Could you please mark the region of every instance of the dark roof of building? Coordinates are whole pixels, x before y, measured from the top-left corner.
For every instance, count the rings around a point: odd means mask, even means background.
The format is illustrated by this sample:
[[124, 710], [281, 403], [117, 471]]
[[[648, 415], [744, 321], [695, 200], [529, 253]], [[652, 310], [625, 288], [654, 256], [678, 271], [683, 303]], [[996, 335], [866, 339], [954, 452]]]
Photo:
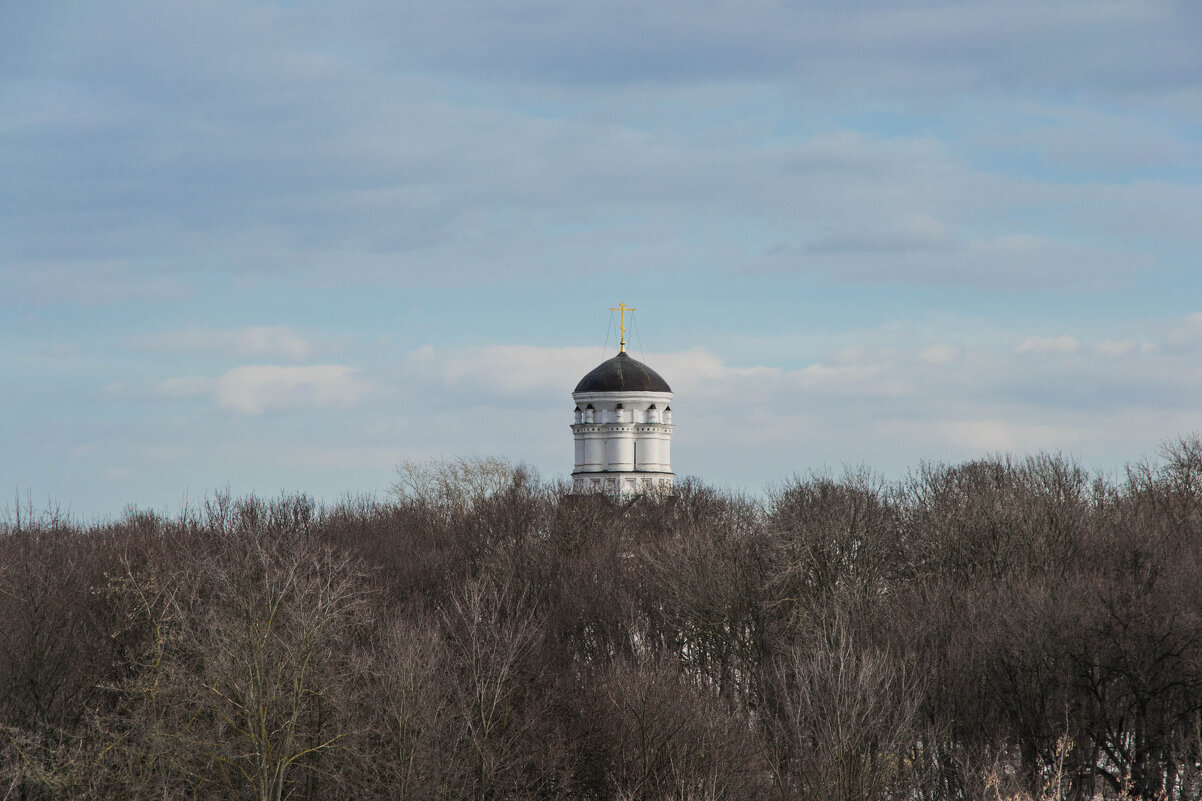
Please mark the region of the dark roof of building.
[[581, 379], [574, 392], [619, 392], [628, 391], [672, 392], [669, 386], [660, 375], [646, 365], [632, 358], [625, 351], [620, 353], [596, 367]]

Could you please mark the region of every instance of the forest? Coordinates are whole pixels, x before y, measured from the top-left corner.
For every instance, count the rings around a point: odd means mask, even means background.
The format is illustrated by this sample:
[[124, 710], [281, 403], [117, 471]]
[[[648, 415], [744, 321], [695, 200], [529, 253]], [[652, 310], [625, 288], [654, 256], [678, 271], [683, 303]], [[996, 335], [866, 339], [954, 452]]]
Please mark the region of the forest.
[[0, 799], [503, 799], [690, 800], [1202, 799], [1202, 438], [1191, 435], [1162, 445], [1159, 457], [1104, 476], [1054, 454], [923, 465], [889, 480], [866, 468], [792, 477], [753, 497], [682, 479], [671, 498], [577, 497], [526, 467], [491, 458], [403, 464], [391, 495], [319, 504], [303, 494], [237, 497], [219, 491], [171, 516], [130, 508], [117, 520], [81, 524], [56, 508], [9, 507], [0, 524]]

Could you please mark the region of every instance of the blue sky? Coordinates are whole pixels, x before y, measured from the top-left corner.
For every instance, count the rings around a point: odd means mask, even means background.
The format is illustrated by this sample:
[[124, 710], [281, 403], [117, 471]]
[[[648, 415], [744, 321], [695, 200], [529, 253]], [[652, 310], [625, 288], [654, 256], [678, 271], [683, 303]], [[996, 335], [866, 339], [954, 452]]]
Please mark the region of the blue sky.
[[1061, 452], [1105, 472], [1156, 454], [1160, 442], [1202, 427], [1202, 5], [1182, 2], [619, 2], [269, 3], [109, 2], [9, 3], [0, 8], [0, 451], [0, 492], [91, 518], [118, 515], [126, 503], [171, 512], [226, 484], [235, 492], [304, 491], [323, 499], [386, 490], [401, 460], [497, 454], [560, 477], [571, 470], [571, 387], [605, 356], [611, 305], [636, 306], [634, 353], [660, 371], [676, 391], [673, 468], [717, 485], [756, 492], [793, 474], [865, 464], [896, 477], [921, 464], [1000, 453]]

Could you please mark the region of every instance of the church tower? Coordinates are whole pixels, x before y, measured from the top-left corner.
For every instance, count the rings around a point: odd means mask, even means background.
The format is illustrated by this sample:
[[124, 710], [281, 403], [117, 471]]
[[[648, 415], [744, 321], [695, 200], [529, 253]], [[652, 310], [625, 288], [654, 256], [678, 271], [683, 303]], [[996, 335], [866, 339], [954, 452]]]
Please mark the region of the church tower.
[[575, 466], [572, 474], [574, 494], [597, 492], [611, 494], [671, 493], [673, 482], [670, 460], [670, 439], [673, 428], [670, 402], [673, 396], [669, 385], [657, 372], [626, 354], [624, 314], [633, 310], [623, 304], [612, 310], [622, 313], [620, 352], [596, 367], [581, 379], [572, 394], [576, 404], [572, 429], [575, 443]]

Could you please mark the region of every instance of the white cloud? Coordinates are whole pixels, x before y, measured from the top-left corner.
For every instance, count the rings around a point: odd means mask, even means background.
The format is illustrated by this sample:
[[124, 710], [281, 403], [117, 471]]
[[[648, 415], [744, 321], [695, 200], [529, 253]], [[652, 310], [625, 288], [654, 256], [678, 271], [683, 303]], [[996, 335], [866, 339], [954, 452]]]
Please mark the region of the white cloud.
[[1129, 340], [1101, 340], [1092, 344], [1091, 349], [1099, 355], [1112, 358], [1120, 358], [1129, 356], [1139, 353], [1148, 353], [1155, 347], [1149, 343]]
[[908, 215], [883, 229], [829, 231], [821, 234], [806, 245], [805, 250], [811, 253], [851, 254], [858, 253], [900, 252], [944, 250], [952, 247], [955, 243], [953, 234], [945, 223], [928, 215]]
[[[954, 346], [942, 341], [920, 347], [899, 339], [895, 331], [866, 331], [860, 344], [829, 352], [813, 363], [790, 369], [760, 364], [733, 364], [705, 348], [646, 354], [645, 361], [667, 380], [675, 392], [674, 468], [716, 483], [756, 489], [798, 471], [861, 461], [887, 471], [902, 471], [925, 459], [952, 461], [998, 452], [1062, 451], [1107, 468], [1140, 456], [1162, 439], [1202, 425], [1202, 412], [1183, 406], [1180, 398], [1202, 392], [1202, 376], [1183, 372], [1183, 357], [1167, 358], [1154, 348], [1116, 348], [1110, 341], [1083, 342], [1073, 337], [1028, 338], [1026, 349], [1007, 348], [1004, 343]], [[497, 347], [411, 351], [399, 369], [373, 373], [374, 385], [387, 385], [373, 402], [394, 421], [389, 432], [375, 435], [381, 442], [398, 442], [410, 453], [457, 455], [491, 453], [534, 463], [547, 474], [566, 473], [571, 468], [570, 393], [578, 379], [606, 357], [594, 348]], [[1029, 359], [1032, 353], [1074, 353], [1073, 362]], [[1120, 371], [1110, 353], [1116, 349], [1126, 354]]]
[[[79, 254], [79, 258], [59, 258], [34, 255], [24, 258], [20, 252], [21, 239], [28, 244], [31, 251], [40, 251], [31, 229], [7, 225], [0, 215], [0, 236], [9, 228], [12, 234], [11, 245], [17, 251], [17, 257], [6, 259], [4, 250], [0, 252], [0, 305], [14, 305], [20, 308], [66, 302], [86, 307], [112, 303], [153, 304], [185, 300], [193, 293], [185, 277], [157, 267], [146, 267], [126, 259], [105, 258], [95, 253]], [[64, 223], [52, 213], [41, 218], [48, 231]], [[87, 232], [72, 232], [71, 237], [63, 237], [59, 245], [79, 237], [87, 238]], [[98, 200], [96, 214], [103, 213], [104, 200]], [[121, 220], [118, 225], [127, 225], [129, 221]]]
[[[1202, 427], [1202, 411], [1184, 400], [1202, 394], [1202, 375], [1193, 369], [1189, 353], [1168, 353], [1153, 340], [1083, 340], [1074, 336], [1026, 337], [1016, 349], [1002, 341], [954, 346], [944, 341], [917, 346], [884, 329], [864, 333], [859, 344], [827, 353], [813, 363], [788, 369], [767, 365], [733, 364], [705, 349], [647, 354], [646, 362], [663, 375], [676, 392], [675, 468], [713, 481], [757, 488], [797, 470], [859, 462], [894, 471], [914, 467], [921, 458], [951, 461], [997, 452], [1060, 451], [1109, 470], [1154, 450], [1159, 441]], [[479, 426], [478, 434], [462, 433], [461, 447], [446, 446], [444, 452], [476, 452], [465, 443], [488, 441], [498, 419], [509, 419], [523, 428], [500, 453], [530, 460], [550, 471], [570, 468], [569, 392], [581, 376], [602, 359], [592, 348], [515, 348], [490, 350], [487, 376], [528, 375], [526, 387], [510, 387], [504, 409], [525, 408], [520, 418], [494, 407], [487, 391], [473, 397], [472, 426]], [[462, 403], [455, 395], [462, 385], [431, 374], [432, 382], [414, 390], [439, 405], [451, 420]], [[449, 364], [481, 364], [481, 354], [447, 351], [433, 360]], [[1072, 360], [1029, 358], [1037, 354], [1072, 355]]]
[[194, 375], [192, 376], [174, 377], [163, 380], [156, 388], [156, 394], [162, 397], [175, 398], [184, 398], [206, 394], [215, 384], [215, 380]]
[[111, 466], [104, 469], [104, 474], [105, 478], [110, 481], [128, 481], [136, 475], [134, 471], [128, 467], [118, 466]]
[[1028, 353], [1037, 354], [1051, 353], [1068, 354], [1077, 352], [1081, 346], [1079, 341], [1071, 336], [1063, 335], [1052, 337], [1040, 337], [1030, 336], [1022, 340], [1015, 349], [1015, 353], [1024, 354]]
[[[1020, 233], [969, 237], [949, 226], [941, 237], [908, 236], [875, 229], [871, 221], [863, 221], [861, 230], [841, 228], [839, 235], [820, 235], [820, 239], [802, 246], [781, 242], [765, 249], [753, 266], [759, 272], [809, 272], [836, 283], [928, 285], [1003, 289], [1022, 292], [1051, 289], [1078, 291], [1116, 288], [1123, 285], [1148, 264], [1120, 249], [1088, 244], [1071, 244], [1054, 238]], [[957, 185], [966, 193], [974, 191], [974, 185], [1008, 183], [960, 168], [946, 176], [946, 184], [924, 200], [932, 211], [958, 205], [956, 228], [978, 228], [982, 217], [991, 213], [1003, 215], [1019, 205], [1044, 206], [1048, 199], [1038, 199], [1038, 186], [1029, 183], [1009, 202], [1001, 202], [996, 187], [988, 192], [997, 208], [992, 212], [975, 203], [958, 201], [947, 192]], [[836, 214], [852, 220], [862, 214], [858, 206], [873, 200], [874, 189], [866, 182], [855, 181], [839, 190], [848, 196], [845, 202], [829, 202], [827, 208], [806, 209], [807, 216], [821, 226]], [[881, 204], [873, 211], [879, 225], [891, 226], [890, 220], [901, 213], [900, 208]], [[894, 184], [890, 194], [904, 195], [912, 177], [899, 175], [885, 180]], [[1065, 197], [1058, 209], [1073, 202]]]
[[1196, 352], [1202, 348], [1202, 312], [1197, 312], [1189, 315], [1171, 327], [1162, 338], [1165, 348], [1175, 352]]
[[564, 382], [597, 354], [596, 349], [576, 348], [543, 348], [532, 346], [497, 345], [440, 352], [430, 347], [420, 349], [410, 354], [407, 360], [437, 376], [450, 387], [461, 387], [474, 393], [512, 395], [563, 391]]
[[1080, 436], [1079, 432], [1070, 427], [1025, 424], [1011, 420], [983, 419], [971, 419], [932, 423], [932, 432], [959, 452], [983, 454], [998, 452], [1010, 452], [1029, 453], [1047, 449], [1057, 450], [1068, 449], [1075, 445]]
[[523, 5], [521, 14], [496, 14], [468, 3], [403, 6], [370, 17], [380, 30], [377, 45], [396, 44], [384, 31], [411, 31], [412, 38], [402, 57], [414, 64], [542, 85], [568, 85], [579, 93], [614, 84], [698, 82], [719, 77], [765, 81], [790, 79], [806, 88], [821, 87], [841, 95], [952, 95], [1012, 90], [1055, 91], [1067, 85], [1110, 95], [1142, 90], [1151, 93], [1197, 84], [1189, 34], [1197, 28], [1188, 4], [1070, 2], [1035, 6], [1022, 14], [984, 0], [956, 4], [868, 2], [849, 7], [828, 3], [710, 2], [649, 4], [618, 0], [602, 15], [587, 7], [536, 0]]
[[[1149, 347], [1131, 348], [1081, 337], [1072, 359], [1042, 359], [1015, 352], [1013, 334], [951, 345], [924, 332], [883, 328], [860, 330], [847, 337], [851, 345], [819, 354], [812, 362], [789, 367], [731, 360], [704, 348], [645, 354], [646, 359], [674, 388], [673, 468], [716, 485], [758, 490], [791, 474], [861, 462], [895, 477], [925, 460], [954, 462], [995, 452], [1062, 451], [1090, 466], [1114, 471], [1124, 462], [1154, 454], [1157, 442], [1202, 427], [1202, 411], [1190, 400], [1202, 395], [1202, 375], [1194, 367], [1194, 355], [1161, 348], [1162, 338], [1148, 333]], [[93, 436], [97, 448], [82, 454], [71, 469], [100, 476], [113, 465], [137, 468], [129, 487], [154, 485], [173, 503], [183, 487], [200, 492], [231, 479], [236, 487], [272, 492], [281, 487], [314, 491], [334, 499], [340, 492], [386, 488], [394, 464], [409, 457], [497, 455], [534, 464], [545, 476], [565, 475], [572, 467], [570, 392], [580, 378], [609, 355], [594, 347], [495, 346], [480, 348], [423, 347], [357, 372], [344, 365], [297, 366], [245, 365], [218, 376], [177, 376], [156, 385], [161, 401], [131, 429]], [[172, 397], [200, 400], [203, 408], [168, 402]], [[132, 395], [110, 403], [138, 402]]]
[[298, 360], [309, 356], [314, 349], [313, 344], [288, 326], [252, 326], [238, 329], [189, 329], [161, 332], [136, 338], [131, 342], [137, 347], [149, 350], [175, 352], [218, 352], [240, 357], [277, 356]]
[[937, 343], [921, 350], [919, 355], [922, 360], [935, 364], [948, 364], [957, 360], [961, 354], [961, 349], [953, 345], [946, 343]]
[[[406, 355], [404, 370], [408, 376], [417, 371], [419, 380], [439, 385], [446, 391], [467, 392], [472, 399], [486, 400], [492, 397], [566, 398], [576, 384], [587, 372], [612, 355], [602, 353], [596, 348], [575, 347], [493, 346], [439, 351], [427, 345]], [[699, 346], [690, 350], [672, 353], [631, 354], [636, 358], [643, 360], [664, 376], [675, 391], [694, 391], [702, 387], [711, 392], [720, 387], [730, 388], [748, 380], [782, 376], [781, 368], [765, 366], [736, 367], [725, 364], [714, 354]]]
[[277, 409], [355, 405], [367, 391], [367, 386], [354, 369], [343, 365], [282, 366], [276, 365], [247, 365], [235, 368], [216, 378], [190, 376], [167, 379], [158, 386], [158, 395], [166, 397], [209, 397], [222, 409], [236, 413], [253, 415]]

